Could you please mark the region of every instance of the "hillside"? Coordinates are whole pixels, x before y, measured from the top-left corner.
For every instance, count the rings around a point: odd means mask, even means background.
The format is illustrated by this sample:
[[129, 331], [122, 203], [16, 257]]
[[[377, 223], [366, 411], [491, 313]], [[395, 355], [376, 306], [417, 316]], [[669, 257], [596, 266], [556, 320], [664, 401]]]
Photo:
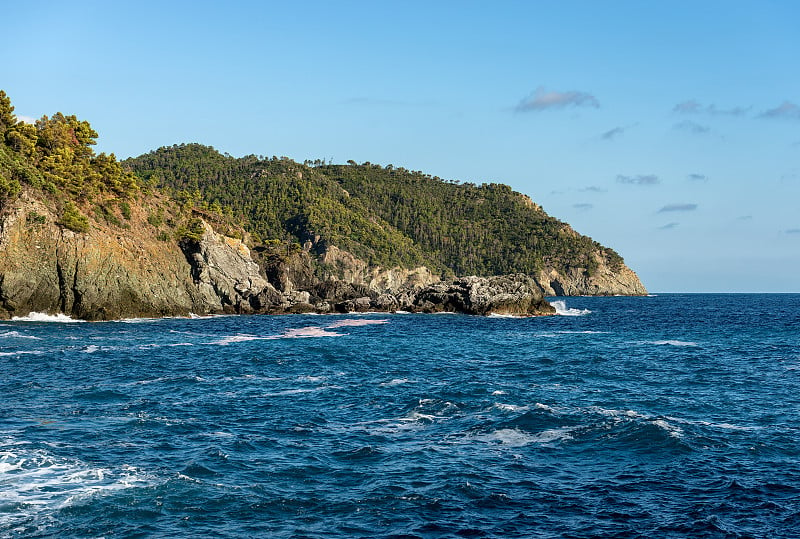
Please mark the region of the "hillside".
[[[114, 155], [93, 151], [98, 135], [88, 122], [59, 112], [30, 123], [18, 121], [8, 96], [0, 89], [0, 320], [35, 312], [62, 313], [88, 320], [212, 313], [257, 313], [381, 311], [500, 313], [530, 315], [552, 313], [542, 294], [642, 294], [645, 289], [616, 253], [580, 235], [507, 186], [458, 184], [390, 167], [351, 164], [297, 163], [287, 158], [232, 157], [198, 144], [175, 145], [120, 163]], [[464, 273], [478, 276], [453, 280]]]
[[192, 197], [241, 221], [243, 227], [261, 241], [291, 239], [303, 244], [309, 241], [314, 252], [322, 256], [332, 246], [345, 249], [372, 266], [408, 268], [423, 265], [444, 276], [525, 273], [536, 277], [549, 294], [642, 294], [647, 292], [617, 252], [575, 232], [570, 226], [550, 216], [527, 197], [504, 185], [495, 183], [479, 185], [447, 181], [418, 172], [367, 163], [338, 165], [306, 161], [303, 165], [287, 158], [247, 156], [239, 158], [223, 155], [212, 148], [196, 144], [183, 144], [163, 148], [124, 162], [124, 166], [135, 172], [144, 181], [158, 185], [180, 199]]

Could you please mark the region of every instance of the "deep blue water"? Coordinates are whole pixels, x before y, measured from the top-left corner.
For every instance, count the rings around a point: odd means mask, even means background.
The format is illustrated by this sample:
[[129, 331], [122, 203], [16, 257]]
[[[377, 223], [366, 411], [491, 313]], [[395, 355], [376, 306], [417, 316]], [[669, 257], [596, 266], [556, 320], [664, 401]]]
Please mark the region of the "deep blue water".
[[0, 537], [747, 537], [800, 537], [800, 295], [661, 295], [641, 298], [565, 298], [569, 316], [520, 319], [447, 315], [263, 316], [149, 320], [104, 323], [0, 322]]

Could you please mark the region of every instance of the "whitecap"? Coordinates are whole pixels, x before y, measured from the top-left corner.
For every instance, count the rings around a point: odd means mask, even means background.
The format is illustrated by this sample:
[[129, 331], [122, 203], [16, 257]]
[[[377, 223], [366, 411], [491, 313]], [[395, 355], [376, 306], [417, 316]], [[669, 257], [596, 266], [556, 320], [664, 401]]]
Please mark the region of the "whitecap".
[[5, 445], [6, 449], [0, 451], [0, 471], [2, 475], [2, 499], [4, 505], [15, 507], [12, 512], [0, 512], [0, 527], [12, 526], [41, 513], [48, 513], [77, 504], [86, 499], [122, 489], [151, 486], [152, 481], [149, 477], [133, 467], [123, 465], [117, 469], [92, 466], [79, 460], [56, 456], [45, 450], [27, 447], [27, 443], [13, 442]]
[[409, 383], [413, 383], [407, 378], [403, 378], [399, 379], [393, 379], [387, 382], [382, 382], [384, 383], [379, 384], [379, 386], [384, 387], [388, 387]]
[[530, 408], [527, 406], [510, 404], [502, 403], [494, 403], [492, 407], [503, 411], [516, 412], [523, 412], [528, 410]]
[[275, 337], [267, 337], [244, 334], [238, 334], [236, 335], [226, 336], [216, 341], [208, 342], [203, 344], [226, 346], [230, 344], [249, 341], [270, 339]]
[[501, 395], [505, 395], [506, 393], [506, 391], [500, 390], [496, 390], [492, 392], [491, 395], [496, 396]]
[[537, 402], [534, 404], [534, 408], [552, 413], [555, 413], [555, 409], [550, 406]]
[[74, 319], [62, 313], [51, 315], [45, 313], [35, 312], [30, 312], [27, 316], [19, 317], [12, 317], [11, 322], [38, 322], [61, 323], [68, 323], [85, 322], [82, 320]]
[[20, 351], [4, 352], [0, 352], [0, 357], [7, 357], [21, 355], [41, 355], [47, 352], [36, 350], [18, 350]]
[[556, 333], [561, 334], [604, 334], [609, 332], [599, 331], [589, 330], [577, 331], [579, 330], [573, 331], [566, 330], [562, 331], [556, 331]]
[[372, 325], [388, 324], [388, 319], [382, 319], [378, 320], [374, 319], [342, 319], [344, 320], [339, 320], [328, 325], [326, 328], [332, 329], [342, 327], [354, 327]]
[[484, 441], [495, 443], [510, 447], [520, 447], [532, 444], [549, 444], [569, 440], [573, 438], [570, 432], [575, 428], [567, 427], [562, 428], [549, 429], [536, 433], [530, 433], [522, 431], [517, 428], [509, 428], [499, 429], [491, 432], [480, 438]]
[[566, 302], [562, 300], [557, 301], [549, 302], [555, 309], [557, 315], [564, 316], [583, 316], [591, 313], [592, 311], [588, 309], [581, 309], [569, 308], [566, 306]]
[[17, 331], [10, 331], [6, 332], [0, 333], [0, 338], [17, 338], [37, 340], [43, 340], [39, 337], [28, 335], [23, 334]]
[[690, 341], [670, 340], [659, 340], [657, 341], [649, 341], [648, 344], [659, 345], [666, 345], [682, 347], [696, 347], [699, 345], [695, 342]]
[[344, 336], [347, 334], [326, 331], [325, 328], [317, 327], [307, 327], [287, 330], [280, 336], [283, 338], [304, 338], [327, 337], [339, 337]]
[[655, 419], [650, 421], [654, 424], [667, 432], [669, 436], [676, 438], [682, 438], [683, 434], [682, 429], [678, 427], [671, 424], [663, 419]]

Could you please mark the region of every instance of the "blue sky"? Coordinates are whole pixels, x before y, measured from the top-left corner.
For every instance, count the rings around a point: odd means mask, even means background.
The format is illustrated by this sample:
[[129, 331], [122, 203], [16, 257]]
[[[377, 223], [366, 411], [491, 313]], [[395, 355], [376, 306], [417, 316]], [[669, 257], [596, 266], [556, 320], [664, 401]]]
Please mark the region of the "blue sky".
[[39, 2], [31, 0], [4, 6], [5, 38], [0, 46], [0, 87], [9, 94], [19, 116], [35, 117], [60, 111], [89, 121], [100, 134], [98, 149], [125, 158], [178, 142], [200, 142], [236, 156], [254, 154], [390, 164], [462, 181], [507, 183], [540, 203], [547, 212], [620, 253], [652, 292], [800, 292], [800, 39], [800, 3], [791, 1], [661, 2], [296, 2]]

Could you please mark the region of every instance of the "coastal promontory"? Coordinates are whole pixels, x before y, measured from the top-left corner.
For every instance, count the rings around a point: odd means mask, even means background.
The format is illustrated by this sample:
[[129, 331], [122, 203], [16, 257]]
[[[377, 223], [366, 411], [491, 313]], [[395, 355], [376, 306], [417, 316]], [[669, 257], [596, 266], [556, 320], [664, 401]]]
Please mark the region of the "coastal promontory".
[[645, 295], [645, 288], [616, 252], [574, 231], [570, 226], [550, 216], [527, 197], [500, 183], [476, 184], [447, 181], [415, 171], [366, 163], [337, 165], [321, 161], [296, 162], [284, 157], [231, 157], [206, 146], [187, 144], [165, 147], [122, 163], [113, 155], [93, 151], [97, 134], [87, 122], [59, 113], [30, 123], [18, 122], [9, 98], [0, 90], [0, 319], [26, 315], [30, 312], [62, 313], [88, 320], [215, 313], [263, 313], [381, 311], [452, 312], [531, 315], [552, 313], [544, 295]]

